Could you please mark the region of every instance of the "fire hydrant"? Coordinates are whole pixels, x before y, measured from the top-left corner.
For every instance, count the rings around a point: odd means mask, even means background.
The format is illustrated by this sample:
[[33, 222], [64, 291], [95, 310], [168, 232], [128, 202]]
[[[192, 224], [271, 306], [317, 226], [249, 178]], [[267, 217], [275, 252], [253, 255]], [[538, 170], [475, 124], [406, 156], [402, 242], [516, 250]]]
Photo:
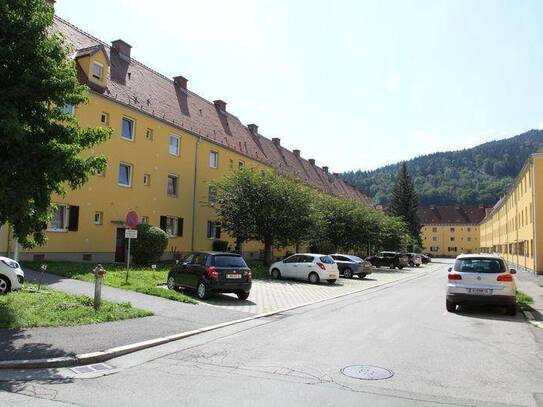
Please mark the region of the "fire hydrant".
[[101, 264], [99, 264], [94, 268], [95, 278], [95, 282], [94, 305], [94, 309], [96, 310], [100, 307], [101, 303], [101, 290], [102, 286], [103, 278], [106, 273], [106, 271]]

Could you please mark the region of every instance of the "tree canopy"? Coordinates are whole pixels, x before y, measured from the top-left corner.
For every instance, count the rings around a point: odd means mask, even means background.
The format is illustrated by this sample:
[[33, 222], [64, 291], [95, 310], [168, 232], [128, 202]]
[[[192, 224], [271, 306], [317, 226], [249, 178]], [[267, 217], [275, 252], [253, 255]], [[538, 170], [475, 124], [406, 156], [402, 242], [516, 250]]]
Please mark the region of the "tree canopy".
[[419, 201], [418, 196], [415, 190], [413, 182], [408, 172], [407, 164], [403, 163], [398, 173], [394, 187], [392, 191], [391, 213], [396, 216], [402, 219], [407, 225], [409, 233], [412, 239], [417, 242], [419, 246], [421, 245], [420, 230], [421, 227], [417, 212]]

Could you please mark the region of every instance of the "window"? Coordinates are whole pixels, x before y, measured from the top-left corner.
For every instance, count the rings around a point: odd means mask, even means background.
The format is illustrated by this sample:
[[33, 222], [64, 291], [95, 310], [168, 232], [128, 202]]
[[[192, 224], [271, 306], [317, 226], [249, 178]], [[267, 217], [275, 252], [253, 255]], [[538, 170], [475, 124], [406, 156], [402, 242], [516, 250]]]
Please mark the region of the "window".
[[212, 239], [217, 238], [218, 240], [221, 236], [221, 225], [217, 223], [208, 220], [207, 225], [207, 237], [208, 239]]
[[437, 252], [439, 251], [439, 247], [432, 247], [429, 249], [433, 252]]
[[467, 232], [471, 232], [471, 227], [468, 227], [467, 230]]
[[67, 205], [57, 205], [57, 207], [53, 213], [53, 217], [51, 221], [47, 224], [47, 230], [52, 231], [63, 231], [67, 230], [67, 226], [68, 218], [67, 213], [68, 209]]
[[209, 160], [209, 164], [210, 168], [218, 168], [218, 152], [214, 151], [211, 151], [210, 153]]
[[241, 160], [238, 162], [238, 168], [245, 168], [245, 162]]
[[143, 180], [144, 186], [150, 186], [150, 181], [151, 177], [150, 174], [144, 174]]
[[217, 200], [217, 190], [216, 186], [212, 185], [210, 185], [208, 189], [208, 203], [213, 206], [214, 205], [216, 204]]
[[478, 273], [501, 273], [506, 271], [506, 266], [504, 262], [498, 259], [470, 258], [464, 259], [459, 259], [455, 261], [454, 270], [455, 271], [467, 273], [471, 272]]
[[131, 141], [135, 140], [134, 139], [134, 122], [133, 120], [126, 117], [123, 117], [122, 122], [122, 129], [121, 138]]
[[467, 237], [467, 241], [470, 242], [471, 242], [471, 237]]
[[215, 256], [211, 256], [213, 261], [212, 264], [217, 267], [231, 267], [246, 268], [248, 267], [244, 260], [242, 256], [236, 255], [219, 255]]
[[118, 184], [122, 186], [129, 187], [131, 186], [132, 176], [132, 165], [124, 163], [120, 163], [119, 166], [119, 171]]
[[433, 242], [437, 242], [437, 237], [435, 236], [433, 236], [432, 239]]
[[455, 241], [455, 237], [451, 237], [450, 239], [451, 243], [453, 241]]
[[170, 196], [175, 197], [177, 196], [178, 188], [178, 177], [174, 175], [169, 174], [168, 177], [167, 194]]
[[153, 130], [149, 128], [147, 129], [146, 130], [146, 138], [147, 140], [152, 141], [153, 137]]
[[179, 156], [180, 144], [180, 140], [179, 136], [171, 135], [170, 134], [169, 141], [169, 153], [172, 155]]
[[74, 105], [70, 104], [66, 104], [62, 109], [63, 112], [68, 114], [73, 115], [75, 114], [75, 109]]
[[142, 216], [141, 219], [141, 223], [144, 224], [149, 224], [149, 220], [148, 216]]
[[166, 233], [170, 236], [177, 236], [177, 230], [178, 232], [177, 225], [177, 218], [173, 217], [166, 217]]
[[101, 80], [103, 75], [103, 65], [97, 62], [93, 62], [93, 65], [92, 76], [97, 79]]
[[455, 232], [455, 228], [453, 226], [451, 229], [450, 227], [450, 232], [453, 233]]
[[98, 225], [102, 225], [103, 223], [103, 212], [100, 212], [98, 211], [94, 213], [94, 224]]
[[432, 230], [433, 233], [437, 233], [438, 230], [437, 227], [433, 227]]
[[451, 252], [457, 252], [457, 247], [448, 247], [448, 251]]
[[102, 124], [108, 125], [109, 123], [109, 114], [104, 112], [101, 113], [101, 118], [100, 120]]

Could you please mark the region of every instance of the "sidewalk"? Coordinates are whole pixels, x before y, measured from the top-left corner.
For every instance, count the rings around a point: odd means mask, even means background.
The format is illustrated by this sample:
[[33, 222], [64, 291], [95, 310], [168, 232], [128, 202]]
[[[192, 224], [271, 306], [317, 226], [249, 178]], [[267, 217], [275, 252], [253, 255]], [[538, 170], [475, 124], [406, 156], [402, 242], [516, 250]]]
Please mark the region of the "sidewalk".
[[533, 298], [534, 301], [531, 307], [533, 309], [532, 313], [536, 321], [543, 321], [543, 276], [528, 272], [519, 271], [517, 274], [517, 285], [518, 289]]
[[[60, 357], [104, 350], [174, 334], [247, 317], [247, 313], [215, 307], [188, 304], [125, 290], [103, 286], [102, 291], [102, 298], [109, 301], [120, 302], [129, 302], [136, 307], [152, 311], [154, 316], [129, 320], [71, 327], [45, 328], [35, 328], [16, 330], [0, 329], [0, 361]], [[69, 293], [93, 297], [94, 287], [93, 283], [83, 282], [45, 273], [43, 283], [52, 288]], [[27, 269], [24, 274], [28, 280], [36, 280], [38, 273]]]

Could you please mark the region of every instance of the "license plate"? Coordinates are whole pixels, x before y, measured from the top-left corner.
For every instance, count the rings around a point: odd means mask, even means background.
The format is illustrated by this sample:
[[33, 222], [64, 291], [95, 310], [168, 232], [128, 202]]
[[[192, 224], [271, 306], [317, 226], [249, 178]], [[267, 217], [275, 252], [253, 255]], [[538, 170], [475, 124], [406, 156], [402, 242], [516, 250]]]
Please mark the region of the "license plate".
[[240, 274], [227, 274], [227, 279], [238, 279], [242, 278], [242, 275]]
[[492, 289], [471, 288], [468, 288], [468, 292], [469, 294], [486, 295], [491, 295], [492, 293]]
[[334, 278], [336, 276], [333, 274], [329, 274], [330, 279], [331, 278]]

